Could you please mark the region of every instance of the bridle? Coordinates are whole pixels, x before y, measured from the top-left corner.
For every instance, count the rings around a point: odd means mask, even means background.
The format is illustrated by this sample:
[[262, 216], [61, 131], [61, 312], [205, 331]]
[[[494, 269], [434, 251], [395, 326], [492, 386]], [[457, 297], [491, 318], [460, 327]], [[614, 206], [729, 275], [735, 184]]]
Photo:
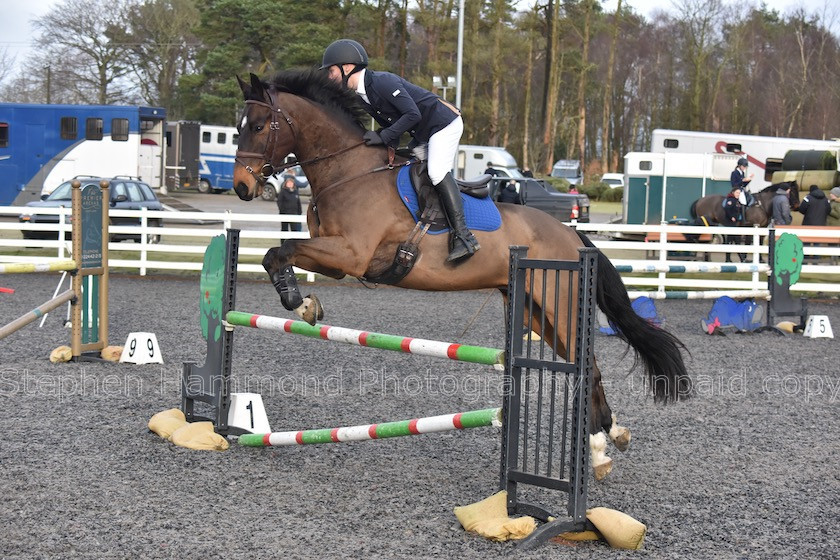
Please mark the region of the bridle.
[[[259, 184], [264, 185], [268, 178], [277, 172], [284, 170], [298, 163], [288, 164], [277, 167], [270, 163], [270, 155], [274, 150], [274, 144], [276, 143], [280, 128], [280, 122], [278, 118], [281, 115], [288, 125], [292, 134], [293, 138], [296, 136], [292, 120], [281, 108], [265, 102], [257, 100], [246, 100], [245, 104], [257, 105], [269, 109], [271, 116], [271, 121], [269, 124], [269, 131], [265, 149], [263, 153], [251, 152], [236, 150], [235, 161], [241, 165], [256, 179]], [[260, 168], [258, 172], [249, 165], [244, 162], [242, 158], [262, 160], [263, 164]]]
[[[313, 164], [335, 157], [365, 144], [363, 140], [345, 147], [333, 153], [323, 156], [317, 156], [308, 160], [291, 162], [277, 166], [273, 165], [270, 160], [279, 136], [281, 126], [279, 116], [283, 119], [289, 127], [293, 140], [297, 138], [293, 121], [282, 108], [274, 104], [273, 99], [269, 94], [270, 103], [258, 100], [245, 100], [246, 105], [254, 105], [268, 108], [272, 117], [269, 126], [268, 139], [263, 153], [251, 152], [237, 150], [235, 156], [235, 162], [243, 166], [256, 180], [260, 185], [264, 185], [269, 177], [279, 172], [295, 166]], [[394, 164], [394, 149], [388, 147], [388, 161], [386, 165], [374, 168], [349, 177], [344, 178], [324, 188], [313, 197], [312, 204], [315, 205], [317, 201], [324, 192], [369, 174], [408, 165], [410, 161]], [[258, 171], [244, 162], [243, 159], [260, 159], [263, 163]]]

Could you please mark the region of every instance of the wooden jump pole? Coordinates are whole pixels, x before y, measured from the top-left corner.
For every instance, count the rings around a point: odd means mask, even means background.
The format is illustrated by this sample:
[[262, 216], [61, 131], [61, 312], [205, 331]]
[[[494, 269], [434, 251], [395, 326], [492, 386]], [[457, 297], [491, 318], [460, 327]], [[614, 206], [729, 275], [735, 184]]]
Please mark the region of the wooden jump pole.
[[504, 358], [503, 350], [385, 334], [317, 324], [312, 326], [303, 321], [285, 319], [237, 311], [229, 311], [226, 315], [226, 320], [229, 325], [240, 326], [291, 334], [296, 334], [314, 338], [354, 345], [381, 349], [466, 362], [490, 365], [503, 370]]
[[75, 299], [75, 290], [69, 289], [54, 298], [13, 321], [0, 328], [0, 339], [2, 339], [32, 322], [37, 320], [47, 313], [69, 301]]
[[63, 271], [74, 271], [77, 267], [75, 260], [62, 260], [45, 263], [0, 263], [0, 274], [35, 273], [40, 272]]
[[363, 441], [464, 429], [482, 427], [493, 425], [501, 426], [501, 407], [480, 410], [384, 423], [297, 431], [275, 432], [267, 434], [243, 434], [239, 436], [239, 445], [252, 447], [286, 446]]
[[67, 302], [71, 302], [72, 318], [71, 352], [73, 360], [98, 359], [98, 353], [108, 345], [108, 259], [110, 191], [108, 181], [102, 180], [99, 186], [89, 185], [82, 190], [80, 181], [74, 180], [72, 184], [72, 216], [73, 224], [72, 247], [73, 259], [42, 263], [0, 263], [0, 273], [31, 273], [55, 271], [69, 271], [72, 275], [72, 288], [62, 293], [14, 321], [0, 328], [0, 340]]

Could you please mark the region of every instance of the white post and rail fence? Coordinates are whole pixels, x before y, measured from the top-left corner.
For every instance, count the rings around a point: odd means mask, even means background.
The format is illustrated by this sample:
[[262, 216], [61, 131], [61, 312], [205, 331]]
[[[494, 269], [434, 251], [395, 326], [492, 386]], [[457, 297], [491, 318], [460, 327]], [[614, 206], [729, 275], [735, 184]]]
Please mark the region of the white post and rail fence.
[[[632, 297], [643, 295], [656, 298], [713, 298], [723, 294], [762, 298], [767, 295], [768, 228], [709, 227], [674, 225], [633, 225], [598, 223], [579, 223], [574, 226], [589, 236], [617, 267]], [[267, 248], [275, 246], [285, 239], [308, 238], [304, 216], [291, 215], [131, 210], [111, 210], [111, 235], [133, 236], [135, 241], [109, 242], [110, 269], [140, 274], [201, 270], [203, 253], [211, 238], [232, 227], [241, 229], [239, 272], [264, 273], [260, 262]], [[0, 207], [0, 263], [61, 261], [70, 258], [69, 233], [71, 229], [69, 208], [38, 208], [36, 213], [58, 215], [58, 223], [20, 223], [18, 216], [34, 209], [24, 207]], [[799, 282], [791, 287], [791, 291], [805, 293], [840, 294], [840, 228], [800, 227], [776, 228], [776, 237], [784, 232], [798, 235], [804, 244], [804, 261]], [[302, 222], [303, 232], [281, 231], [281, 222]], [[741, 244], [723, 244], [728, 235], [742, 236]], [[52, 239], [24, 239], [24, 230], [28, 236], [52, 234]], [[120, 220], [132, 220], [140, 225], [119, 225]], [[316, 275], [299, 270], [311, 283]], [[65, 241], [58, 240], [59, 230], [67, 236]], [[724, 262], [728, 252], [733, 263]], [[163, 227], [150, 227], [158, 221]]]

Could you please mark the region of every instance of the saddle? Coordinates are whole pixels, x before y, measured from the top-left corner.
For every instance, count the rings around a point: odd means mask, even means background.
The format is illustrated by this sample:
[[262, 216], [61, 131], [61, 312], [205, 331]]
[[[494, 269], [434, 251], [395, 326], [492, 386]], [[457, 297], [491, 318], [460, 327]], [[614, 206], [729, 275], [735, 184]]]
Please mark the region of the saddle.
[[[363, 280], [392, 285], [398, 283], [410, 272], [420, 255], [419, 243], [426, 234], [441, 233], [448, 230], [449, 225], [439, 199], [428, 175], [426, 161], [415, 161], [407, 168], [400, 171], [408, 176], [403, 194], [412, 193], [416, 196], [417, 206], [413, 211], [407, 196], [400, 196], [413, 216], [416, 210], [416, 223], [406, 240], [399, 244], [393, 261], [390, 267], [378, 275], [364, 277]], [[489, 182], [492, 176], [485, 174], [471, 181], [456, 181], [462, 193], [477, 200], [465, 206], [489, 203]], [[489, 232], [499, 227], [494, 220], [490, 220], [490, 225], [485, 227]], [[492, 211], [499, 222], [498, 209], [491, 203]], [[478, 199], [485, 199], [480, 204]], [[398, 190], [400, 182], [398, 178]]]
[[[439, 200], [428, 174], [426, 161], [419, 161], [410, 165], [409, 172], [411, 184], [417, 196], [422, 216], [432, 216], [426, 219], [430, 225], [432, 231], [444, 229], [449, 227]], [[461, 193], [477, 199], [483, 199], [489, 197], [489, 181], [493, 178], [488, 173], [468, 181], [455, 179]]]

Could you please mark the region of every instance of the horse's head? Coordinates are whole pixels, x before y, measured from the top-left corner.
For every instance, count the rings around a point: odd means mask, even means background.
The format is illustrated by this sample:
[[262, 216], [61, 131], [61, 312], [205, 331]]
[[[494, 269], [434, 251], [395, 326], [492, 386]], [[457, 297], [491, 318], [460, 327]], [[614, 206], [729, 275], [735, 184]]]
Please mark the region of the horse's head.
[[260, 195], [266, 181], [280, 165], [285, 157], [292, 151], [295, 139], [292, 121], [284, 111], [276, 104], [268, 85], [264, 83], [252, 73], [248, 84], [236, 76], [245, 99], [245, 106], [238, 125], [239, 137], [234, 170], [234, 189], [241, 200], [251, 200]]

